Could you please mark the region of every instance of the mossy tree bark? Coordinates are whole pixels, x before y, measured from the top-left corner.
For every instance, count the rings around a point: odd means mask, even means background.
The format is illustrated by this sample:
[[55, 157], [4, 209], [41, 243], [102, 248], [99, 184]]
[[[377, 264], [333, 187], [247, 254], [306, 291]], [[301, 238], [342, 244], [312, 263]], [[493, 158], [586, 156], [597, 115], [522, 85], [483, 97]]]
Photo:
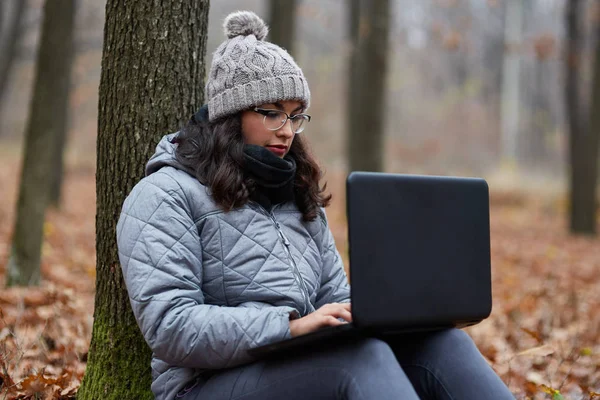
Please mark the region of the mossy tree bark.
[[107, 0], [99, 102], [99, 117], [97, 151], [97, 214], [96, 219], [97, 269], [94, 323], [86, 373], [78, 394], [78, 399], [151, 399], [150, 385], [151, 379], [150, 365], [151, 353], [140, 332], [132, 313], [118, 258], [115, 231], [122, 203], [134, 185], [143, 177], [145, 164], [162, 135], [175, 131], [199, 108], [203, 101], [205, 68], [204, 64], [208, 19], [209, 0], [130, 1], [120, 0]]
[[50, 184], [51, 172], [58, 149], [56, 143], [64, 124], [64, 120], [68, 104], [70, 76], [72, 59], [72, 35], [74, 23], [75, 0], [47, 0], [44, 6], [44, 12], [40, 43], [37, 57], [35, 80], [26, 133], [14, 234], [7, 272], [7, 285], [38, 285], [40, 278], [40, 262], [44, 220], [50, 197]]
[[380, 171], [384, 168], [383, 148], [385, 121], [385, 82], [387, 74], [390, 13], [389, 0], [353, 0], [350, 4], [350, 33], [353, 43], [349, 66], [348, 117], [348, 146], [349, 170]]

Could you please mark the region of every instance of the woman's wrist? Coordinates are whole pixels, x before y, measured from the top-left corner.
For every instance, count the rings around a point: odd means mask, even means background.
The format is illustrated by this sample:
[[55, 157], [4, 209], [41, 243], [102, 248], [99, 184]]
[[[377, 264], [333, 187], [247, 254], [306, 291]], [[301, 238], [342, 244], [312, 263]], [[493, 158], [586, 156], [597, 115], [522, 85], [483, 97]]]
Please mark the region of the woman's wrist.
[[298, 327], [299, 319], [290, 319], [289, 323], [290, 335], [293, 337], [297, 336]]

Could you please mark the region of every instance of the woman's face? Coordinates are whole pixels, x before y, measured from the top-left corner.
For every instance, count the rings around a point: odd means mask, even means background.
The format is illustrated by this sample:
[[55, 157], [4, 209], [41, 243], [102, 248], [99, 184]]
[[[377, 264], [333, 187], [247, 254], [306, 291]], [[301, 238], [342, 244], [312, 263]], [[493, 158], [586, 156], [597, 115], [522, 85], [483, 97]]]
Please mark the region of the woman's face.
[[303, 105], [298, 101], [290, 100], [266, 104], [255, 107], [262, 111], [258, 112], [253, 110], [255, 109], [243, 111], [241, 117], [241, 126], [244, 143], [249, 144], [257, 145], [265, 147], [276, 155], [283, 158], [288, 152], [294, 139], [295, 134], [292, 129], [291, 120], [287, 120], [281, 127], [275, 130], [270, 130], [265, 124], [273, 126], [277, 126], [286, 116], [282, 114], [272, 113], [268, 113], [268, 110], [278, 111], [283, 111], [291, 117], [295, 115], [303, 112]]

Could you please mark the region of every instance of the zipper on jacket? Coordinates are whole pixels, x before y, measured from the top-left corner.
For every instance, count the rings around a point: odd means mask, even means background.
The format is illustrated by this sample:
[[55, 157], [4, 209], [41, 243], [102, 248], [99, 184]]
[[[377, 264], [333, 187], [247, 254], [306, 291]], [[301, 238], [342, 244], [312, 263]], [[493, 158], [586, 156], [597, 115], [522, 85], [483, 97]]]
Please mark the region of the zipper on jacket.
[[290, 247], [290, 243], [280, 226], [280, 225], [276, 220], [274, 214], [271, 213], [271, 217], [273, 220], [278, 230], [283, 242], [289, 259], [298, 278], [301, 291], [303, 292], [303, 296], [305, 300], [306, 304], [305, 305], [306, 315], [314, 310], [308, 296], [308, 290], [296, 264], [291, 253]]
[[[308, 290], [305, 285], [303, 279], [295, 262], [292, 255], [289, 247], [291, 243], [289, 241], [283, 232], [280, 225], [276, 219], [273, 211], [267, 211], [262, 205], [258, 204], [259, 207], [266, 212], [274, 224], [279, 234], [280, 238], [284, 245], [285, 250], [291, 265], [294, 277], [298, 284], [301, 292], [305, 301], [304, 308], [304, 315], [308, 315], [309, 313], [314, 311], [308, 295]], [[273, 209], [276, 207], [275, 205]]]

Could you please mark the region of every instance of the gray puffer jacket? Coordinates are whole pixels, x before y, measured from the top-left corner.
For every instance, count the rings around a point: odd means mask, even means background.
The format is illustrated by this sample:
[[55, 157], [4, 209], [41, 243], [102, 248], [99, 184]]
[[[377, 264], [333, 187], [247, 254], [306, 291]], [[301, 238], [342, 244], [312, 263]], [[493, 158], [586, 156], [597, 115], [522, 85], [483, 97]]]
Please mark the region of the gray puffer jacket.
[[206, 188], [177, 162], [174, 156], [175, 145], [170, 143], [168, 135], [161, 140], [154, 155], [146, 166], [146, 177], [135, 186], [124, 203], [117, 228], [119, 256], [133, 311], [145, 339], [153, 352], [152, 369], [152, 390], [156, 399], [173, 399], [181, 388], [204, 370], [230, 367], [253, 361], [247, 354], [247, 349], [290, 337], [289, 319], [305, 315], [327, 303], [349, 301], [349, 287], [342, 263], [324, 214], [312, 222], [305, 222], [294, 203], [276, 205], [270, 213], [254, 202], [230, 212], [223, 212], [213, 201]]

